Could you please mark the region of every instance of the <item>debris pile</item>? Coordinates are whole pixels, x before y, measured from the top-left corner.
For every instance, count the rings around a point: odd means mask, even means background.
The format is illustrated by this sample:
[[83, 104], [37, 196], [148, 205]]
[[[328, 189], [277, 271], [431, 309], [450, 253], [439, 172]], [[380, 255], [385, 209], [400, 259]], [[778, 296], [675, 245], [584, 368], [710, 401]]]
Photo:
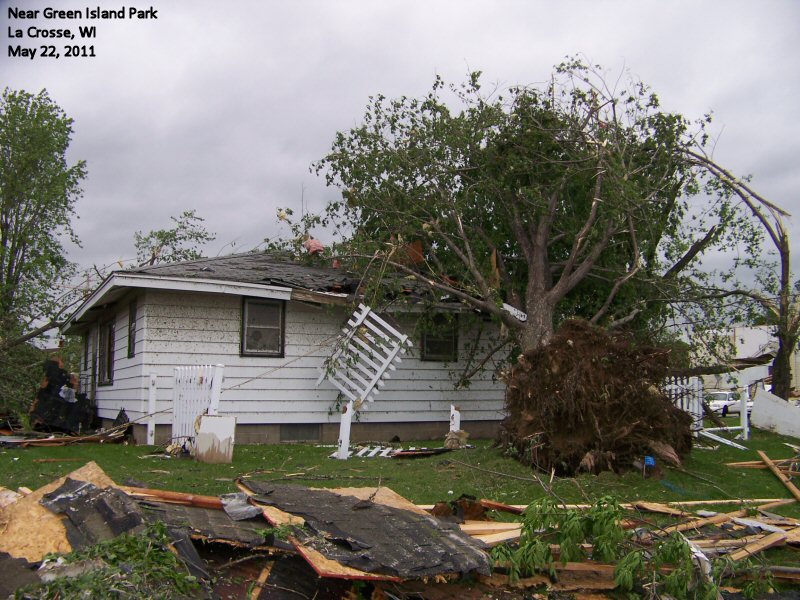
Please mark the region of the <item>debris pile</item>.
[[63, 360], [57, 356], [44, 362], [44, 378], [29, 411], [31, 424], [36, 429], [51, 431], [60, 431], [77, 434], [90, 429], [95, 418], [95, 410], [85, 393], [80, 392], [77, 378], [65, 370]]
[[[241, 479], [242, 492], [219, 497], [119, 486], [94, 463], [89, 464], [25, 496], [5, 489], [0, 513], [0, 569], [15, 569], [14, 585], [30, 585], [54, 576], [48, 555], [64, 555], [131, 534], [147, 534], [154, 525], [164, 528], [171, 548], [194, 579], [201, 582], [209, 597], [225, 591], [227, 597], [259, 597], [258, 590], [281, 587], [293, 591], [301, 582], [311, 594], [307, 597], [342, 598], [354, 581], [394, 584], [430, 578], [445, 581], [468, 575], [490, 575], [490, 559], [483, 544], [462, 531], [457, 524], [442, 522], [385, 487], [322, 490]], [[252, 591], [233, 593], [229, 588], [243, 572]], [[70, 569], [82, 573], [92, 569], [108, 569], [108, 563], [90, 561]], [[9, 581], [0, 593], [14, 592]]]
[[558, 475], [570, 475], [582, 471], [596, 473], [607, 470], [618, 472], [630, 469], [635, 461], [649, 455], [676, 466], [691, 449], [690, 416], [674, 406], [659, 387], [667, 372], [668, 357], [666, 352], [656, 348], [637, 346], [627, 336], [610, 334], [583, 321], [569, 320], [562, 325], [548, 346], [522, 355], [510, 374], [506, 400], [508, 415], [502, 423], [499, 442], [522, 462], [546, 471], [554, 470]]
[[[132, 535], [145, 536], [148, 551], [131, 550], [137, 557], [158, 547], [170, 557], [177, 557], [172, 573], [184, 572], [169, 583], [169, 597], [280, 598], [304, 597], [322, 600], [355, 597], [410, 599], [502, 597], [511, 600], [531, 597], [531, 590], [558, 592], [621, 590], [614, 559], [601, 559], [601, 529], [580, 529], [591, 533], [584, 543], [567, 547], [565, 539], [553, 539], [551, 534], [567, 530], [560, 526], [531, 530], [532, 522], [549, 509], [565, 523], [574, 510], [590, 516], [597, 506], [556, 504], [551, 500], [529, 507], [464, 496], [451, 502], [428, 506], [416, 505], [387, 488], [312, 489], [243, 477], [235, 481], [242, 492], [211, 496], [116, 485], [94, 462], [35, 491], [20, 489], [21, 494], [0, 488], [0, 596], [12, 595], [21, 587], [70, 578], [75, 580], [102, 571], [93, 581], [114, 586], [133, 587], [139, 566], [113, 564], [117, 550], [104, 553], [103, 547]], [[619, 505], [613, 514], [617, 525], [628, 532], [615, 543], [622, 548], [632, 544], [647, 553], [676, 536], [688, 544], [694, 557], [688, 568], [698, 577], [710, 577], [708, 567], [716, 556], [728, 556], [732, 571], [723, 573], [726, 582], [741, 581], [754, 572], [740, 561], [774, 547], [800, 544], [800, 520], [779, 516], [767, 511], [795, 500], [757, 499], [691, 501], [668, 504], [640, 501]], [[508, 559], [514, 547], [538, 542], [551, 559], [515, 574]], [[800, 579], [797, 568], [767, 567], [771, 578], [797, 583]], [[721, 513], [690, 512], [709, 504], [738, 505]], [[685, 564], [653, 562], [659, 574], [686, 568]], [[787, 462], [762, 456], [762, 465], [775, 470]], [[660, 526], [643, 513], [660, 513]], [[492, 511], [513, 515], [491, 521]], [[179, 591], [182, 584], [192, 584], [192, 593]], [[786, 486], [797, 497], [800, 492]]]

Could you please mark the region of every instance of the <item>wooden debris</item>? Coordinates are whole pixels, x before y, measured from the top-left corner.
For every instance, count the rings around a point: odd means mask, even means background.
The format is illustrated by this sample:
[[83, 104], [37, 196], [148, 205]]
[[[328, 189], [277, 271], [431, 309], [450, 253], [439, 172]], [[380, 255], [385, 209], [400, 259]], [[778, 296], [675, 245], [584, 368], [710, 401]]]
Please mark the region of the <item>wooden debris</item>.
[[521, 528], [521, 524], [517, 522], [478, 521], [466, 521], [459, 526], [463, 532], [473, 536], [503, 532]]
[[262, 570], [254, 584], [248, 600], [258, 600], [262, 590], [271, 572], [274, 562], [269, 560]]
[[501, 544], [519, 539], [521, 532], [521, 528], [486, 534], [470, 534], [474, 538], [479, 540], [489, 547], [493, 547]]
[[633, 509], [650, 512], [670, 515], [684, 517], [691, 516], [691, 513], [689, 513], [665, 504], [645, 501], [637, 501], [630, 505]]
[[23, 496], [22, 494], [6, 488], [0, 486], [0, 509], [13, 503]]
[[711, 517], [695, 519], [682, 523], [666, 527], [657, 532], [662, 535], [667, 535], [671, 533], [686, 531], [694, 529], [698, 529], [706, 525], [715, 524], [720, 524], [729, 521], [734, 518], [746, 516], [747, 510], [740, 510], [729, 513], [722, 513]]
[[769, 548], [785, 543], [788, 535], [784, 532], [773, 532], [757, 540], [747, 544], [741, 548], [733, 552], [728, 555], [731, 560], [736, 561], [741, 560]]
[[68, 477], [74, 480], [89, 482], [100, 488], [114, 487], [115, 483], [104, 473], [96, 463], [91, 462], [81, 468], [44, 486], [0, 510], [0, 552], [5, 552], [15, 558], [23, 558], [30, 562], [39, 562], [47, 553], [69, 553], [73, 548], [67, 539], [66, 530], [60, 516], [41, 506], [39, 502], [45, 495], [61, 487]]
[[785, 474], [783, 474], [773, 461], [762, 451], [758, 450], [757, 452], [766, 466], [773, 472], [789, 491], [795, 499], [800, 500], [800, 491], [789, 479]]
[[217, 496], [207, 496], [147, 488], [141, 488], [126, 486], [118, 486], [129, 495], [137, 498], [157, 500], [161, 502], [180, 504], [205, 508], [216, 509], [223, 510], [223, 505], [221, 499]]

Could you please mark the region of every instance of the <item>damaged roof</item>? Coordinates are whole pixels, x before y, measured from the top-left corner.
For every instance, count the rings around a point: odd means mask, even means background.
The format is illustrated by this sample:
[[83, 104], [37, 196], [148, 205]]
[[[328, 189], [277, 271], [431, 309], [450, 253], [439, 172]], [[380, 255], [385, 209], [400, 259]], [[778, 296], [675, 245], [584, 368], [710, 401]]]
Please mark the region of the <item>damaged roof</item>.
[[135, 269], [127, 272], [162, 277], [174, 277], [190, 279], [210, 279], [243, 283], [264, 284], [323, 292], [355, 293], [359, 280], [352, 275], [343, 270], [324, 265], [321, 258], [318, 265], [312, 265], [285, 255], [265, 253], [245, 253], [173, 263], [169, 263]]
[[288, 300], [292, 299], [332, 304], [347, 304], [357, 291], [360, 280], [348, 271], [331, 267], [323, 258], [296, 259], [288, 255], [259, 252], [249, 252], [218, 257], [171, 263], [112, 272], [75, 311], [62, 328], [62, 332], [67, 334], [80, 333], [108, 307], [134, 288], [231, 294], [243, 296]]

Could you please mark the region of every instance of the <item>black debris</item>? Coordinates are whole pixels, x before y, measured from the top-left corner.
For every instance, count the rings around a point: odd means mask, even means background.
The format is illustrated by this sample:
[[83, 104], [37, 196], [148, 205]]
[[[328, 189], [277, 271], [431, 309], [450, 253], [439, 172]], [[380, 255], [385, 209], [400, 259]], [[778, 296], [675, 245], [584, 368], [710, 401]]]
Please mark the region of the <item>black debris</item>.
[[303, 518], [306, 526], [296, 529], [298, 539], [330, 559], [363, 571], [407, 578], [419, 578], [441, 574], [466, 574], [474, 572], [486, 575], [490, 572], [489, 558], [479, 542], [462, 533], [455, 525], [441, 522], [431, 516], [376, 503], [367, 503], [353, 496], [341, 495], [325, 490], [247, 480], [241, 482], [255, 493], [253, 500]]

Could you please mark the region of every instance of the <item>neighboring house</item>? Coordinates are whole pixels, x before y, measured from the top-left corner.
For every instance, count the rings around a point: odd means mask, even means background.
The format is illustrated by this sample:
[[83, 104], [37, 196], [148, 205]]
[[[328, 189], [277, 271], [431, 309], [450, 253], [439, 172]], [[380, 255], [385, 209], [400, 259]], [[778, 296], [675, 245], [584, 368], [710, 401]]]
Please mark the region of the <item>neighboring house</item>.
[[[343, 270], [307, 265], [262, 253], [248, 253], [114, 272], [91, 294], [69, 319], [62, 331], [85, 337], [81, 386], [95, 399], [101, 419], [109, 423], [123, 407], [131, 421], [146, 415], [149, 373], [158, 375], [157, 440], [162, 443], [170, 433], [173, 372], [176, 366], [221, 364], [225, 366], [219, 413], [237, 416], [237, 443], [271, 443], [283, 441], [310, 441], [335, 442], [338, 436], [337, 390], [325, 380], [317, 388], [318, 368], [332, 351], [334, 342], [355, 305], [359, 281]], [[454, 389], [452, 374], [465, 371], [465, 348], [475, 334], [456, 325], [467, 320], [456, 318], [453, 329], [439, 328], [412, 338], [413, 346], [373, 403], [368, 404], [352, 427], [352, 440], [431, 439], [442, 437], [447, 430], [451, 403], [460, 407], [462, 427], [474, 437], [493, 436], [502, 417], [504, 388], [489, 369], [478, 375], [467, 389]], [[411, 307], [391, 314], [400, 329], [411, 336], [417, 319]], [[134, 427], [137, 440], [144, 441], [144, 426]]]

